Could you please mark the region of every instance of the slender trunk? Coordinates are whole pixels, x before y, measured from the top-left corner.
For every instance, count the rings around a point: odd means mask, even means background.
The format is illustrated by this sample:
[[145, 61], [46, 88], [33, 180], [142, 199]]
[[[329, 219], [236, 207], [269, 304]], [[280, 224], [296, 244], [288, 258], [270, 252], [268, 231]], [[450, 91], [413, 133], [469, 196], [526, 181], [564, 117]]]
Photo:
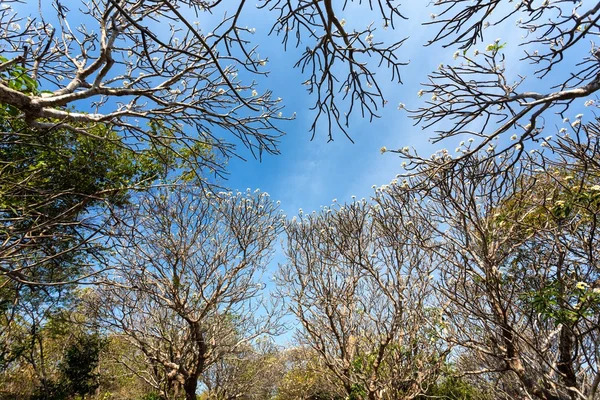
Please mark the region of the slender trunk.
[[[577, 378], [573, 366], [573, 348], [575, 342], [573, 332], [570, 326], [563, 325], [560, 332], [559, 353], [559, 360], [557, 364], [557, 368], [561, 374], [564, 383], [567, 388], [577, 388]], [[569, 389], [572, 398], [577, 398], [577, 393], [574, 391]]]
[[196, 377], [189, 377], [186, 381], [184, 385], [186, 400], [197, 400], [196, 394], [198, 378]]

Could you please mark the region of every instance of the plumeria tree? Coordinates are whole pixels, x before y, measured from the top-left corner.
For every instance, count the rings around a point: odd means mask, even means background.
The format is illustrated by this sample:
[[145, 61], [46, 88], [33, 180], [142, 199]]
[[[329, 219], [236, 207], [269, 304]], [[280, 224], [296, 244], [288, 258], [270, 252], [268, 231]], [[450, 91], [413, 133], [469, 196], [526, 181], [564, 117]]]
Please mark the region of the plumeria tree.
[[[324, 209], [318, 214], [301, 215], [286, 225], [287, 243], [287, 262], [282, 266], [279, 276], [282, 297], [289, 298], [290, 310], [301, 323], [296, 336], [300, 345], [313, 349], [348, 397], [354, 399], [377, 399], [414, 398], [425, 391], [428, 385], [434, 382], [445, 358], [446, 348], [439, 340], [440, 313], [433, 300], [430, 273], [434, 268], [430, 250], [413, 245], [413, 234], [428, 235], [422, 230], [425, 225], [407, 215], [397, 219], [388, 214], [388, 209], [379, 204], [371, 205], [365, 200], [356, 200], [351, 203]], [[412, 206], [411, 199], [407, 198], [404, 207]]]
[[596, 250], [598, 238], [596, 223], [600, 190], [597, 165], [597, 136], [576, 131], [547, 143], [546, 152], [537, 152], [516, 163], [511, 156], [491, 158], [486, 152], [463, 159], [460, 169], [450, 170], [434, 166], [445, 166], [451, 156], [441, 151], [428, 167], [420, 170], [421, 175], [410, 179], [403, 185], [392, 185], [387, 190], [392, 198], [403, 199], [406, 191], [417, 190], [421, 205], [414, 208], [432, 228], [431, 234], [421, 245], [434, 251], [439, 259], [437, 295], [440, 303], [445, 305], [446, 340], [458, 349], [455, 362], [462, 374], [478, 376], [486, 386], [491, 384], [500, 397], [509, 399], [523, 397], [542, 399], [596, 399], [600, 380], [598, 365], [598, 348], [600, 292]]
[[[473, 150], [486, 150], [489, 146], [498, 147], [495, 140], [507, 133], [516, 135], [514, 144], [520, 145], [517, 155], [524, 151], [523, 144], [537, 138], [544, 132], [552, 135], [553, 126], [544, 126], [552, 114], [558, 114], [561, 119], [574, 117], [568, 113], [572, 105], [595, 105], [594, 94], [600, 89], [598, 49], [594, 41], [599, 32], [600, 5], [596, 2], [548, 1], [521, 1], [510, 5], [498, 0], [469, 2], [454, 0], [436, 1], [432, 10], [432, 20], [426, 24], [435, 26], [438, 32], [428, 43], [456, 49], [454, 64], [441, 64], [437, 70], [431, 73], [419, 94], [428, 98], [423, 106], [411, 111], [411, 116], [425, 127], [435, 129], [437, 141], [465, 134], [480, 138]], [[485, 30], [506, 32], [510, 25], [511, 37], [522, 35], [521, 50], [515, 49], [507, 63], [506, 56], [507, 46], [515, 48], [518, 43], [508, 43], [500, 38], [490, 38]], [[521, 63], [534, 65], [530, 75], [520, 73]], [[543, 79], [541, 86], [537, 78]]]
[[[121, 227], [130, 231], [114, 258], [115, 268], [98, 290], [89, 296], [91, 311], [98, 310], [97, 318], [101, 326], [126, 341], [138, 351], [127, 353], [136, 359], [131, 363], [127, 358], [119, 360], [165, 398], [177, 398], [196, 399], [199, 378], [216, 362], [246, 351], [254, 339], [278, 332], [277, 320], [268, 302], [261, 297], [263, 285], [259, 280], [261, 272], [266, 266], [282, 222], [276, 206], [265, 193], [221, 193], [207, 198], [200, 189], [156, 190], [147, 195], [128, 217], [124, 217]], [[135, 369], [140, 356], [146, 361]]]

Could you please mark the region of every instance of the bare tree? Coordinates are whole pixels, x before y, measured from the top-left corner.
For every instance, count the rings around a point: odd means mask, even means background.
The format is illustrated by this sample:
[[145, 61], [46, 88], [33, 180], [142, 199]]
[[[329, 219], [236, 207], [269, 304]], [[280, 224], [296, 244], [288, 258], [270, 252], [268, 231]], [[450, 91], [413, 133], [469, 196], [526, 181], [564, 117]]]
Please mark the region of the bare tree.
[[247, 345], [236, 354], [231, 354], [220, 358], [203, 374], [202, 381], [207, 389], [203, 394], [208, 400], [254, 400], [271, 399], [275, 395], [278, 385], [286, 371], [286, 362], [280, 349], [270, 340], [259, 340], [251, 345]]
[[[261, 297], [263, 286], [258, 280], [261, 270], [265, 268], [275, 239], [281, 227], [281, 217], [266, 193], [222, 193], [206, 198], [201, 191], [187, 188], [174, 191], [158, 190], [143, 198], [137, 211], [127, 221], [131, 234], [115, 256], [116, 267], [96, 296], [97, 306], [103, 309], [98, 318], [104, 326], [133, 345], [146, 361], [147, 369], [132, 371], [166, 397], [175, 396], [183, 391], [187, 399], [195, 399], [198, 381], [204, 372], [217, 360], [245, 349], [252, 340], [266, 334], [276, 333], [277, 327], [272, 314]], [[127, 360], [122, 360], [125, 366], [139, 363], [128, 364]]]
[[[432, 21], [426, 23], [439, 29], [429, 43], [456, 49], [454, 64], [440, 64], [439, 68], [430, 74], [419, 95], [427, 98], [424, 105], [410, 111], [411, 117], [425, 128], [435, 129], [434, 142], [463, 135], [478, 138], [472, 152], [484, 150], [491, 154], [504, 153], [510, 148], [517, 149], [516, 156], [522, 156], [528, 144], [539, 140], [542, 132], [555, 135], [554, 120], [579, 124], [568, 112], [573, 104], [595, 106], [595, 97], [600, 87], [600, 67], [598, 47], [594, 40], [599, 35], [600, 2], [577, 2], [562, 0], [536, 2], [524, 1], [509, 4], [496, 0], [470, 2], [462, 0], [444, 0], [435, 2], [431, 15]], [[490, 38], [485, 33], [485, 29], [511, 31], [511, 38], [521, 36], [520, 43], [507, 43], [507, 38]], [[505, 50], [522, 46], [521, 56], [512, 54], [507, 61]], [[511, 135], [513, 142], [507, 146], [494, 141], [506, 135]], [[523, 72], [521, 66], [532, 65], [530, 74]], [[457, 160], [448, 160], [449, 165], [457, 164]]]
[[[39, 9], [37, 15], [20, 15], [7, 1], [0, 14], [0, 42], [4, 50], [0, 71], [22, 64], [30, 82], [39, 82], [42, 92], [12, 87], [5, 80], [0, 87], [0, 102], [9, 105], [33, 126], [42, 129], [53, 129], [58, 126], [77, 131], [86, 130], [77, 124], [111, 123], [125, 138], [123, 145], [134, 148], [136, 142], [145, 144], [167, 143], [176, 152], [193, 148], [198, 143], [212, 146], [229, 155], [233, 148], [212, 134], [215, 128], [229, 130], [254, 152], [276, 152], [277, 136], [281, 133], [272, 122], [280, 118], [280, 99], [272, 99], [270, 90], [259, 94], [254, 83], [244, 84], [240, 76], [264, 75], [267, 59], [259, 57], [256, 46], [249, 38], [254, 29], [239, 25], [248, 4], [243, 0], [227, 6], [221, 2], [164, 0], [160, 1], [99, 0], [74, 6], [60, 0], [53, 0], [54, 15], [49, 15], [47, 9]], [[390, 68], [394, 79], [399, 79], [398, 50], [404, 40], [388, 44], [374, 38], [375, 26], [352, 31], [338, 15], [342, 10], [329, 0], [292, 2], [267, 0], [260, 3], [259, 8], [275, 10], [273, 32], [281, 34], [286, 48], [293, 33], [296, 46], [307, 44], [307, 50], [297, 65], [309, 73], [309, 92], [316, 92], [314, 133], [318, 119], [326, 117], [330, 134], [335, 127], [345, 130], [349, 123], [336, 103], [347, 97], [349, 105], [344, 114], [352, 114], [356, 102], [362, 113], [374, 117], [378, 107], [384, 105], [383, 94], [367, 61], [373, 57]], [[394, 2], [379, 1], [368, 6], [380, 15], [385, 28], [394, 28], [395, 18], [403, 18]], [[83, 101], [92, 105], [92, 110], [67, 110]], [[336, 77], [338, 65], [348, 67], [346, 79]], [[206, 159], [193, 160], [220, 170], [220, 166]], [[155, 123], [164, 124], [165, 131], [157, 132], [151, 129]], [[210, 17], [209, 12], [226, 15], [221, 21]], [[80, 17], [86, 21], [78, 27], [73, 22]]]
[[[423, 193], [422, 204], [423, 221], [434, 221], [440, 225], [431, 225], [435, 246], [430, 247], [440, 258], [438, 294], [441, 302], [446, 304], [445, 318], [448, 323], [447, 341], [467, 350], [470, 368], [463, 369], [463, 373], [484, 376], [504, 387], [504, 398], [573, 399], [596, 399], [600, 376], [598, 368], [598, 346], [600, 293], [596, 255], [598, 244], [596, 224], [598, 205], [597, 137], [586, 134], [578, 127], [573, 138], [567, 134], [546, 142], [552, 152], [538, 153], [517, 163], [510, 156], [492, 158], [485, 154], [464, 159], [459, 170], [441, 170], [433, 166], [422, 170], [423, 175], [411, 182]], [[436, 161], [440, 166], [447, 162], [448, 155], [442, 152]]]
[[424, 392], [428, 384], [434, 381], [444, 360], [445, 348], [439, 343], [440, 315], [431, 296], [430, 273], [433, 269], [431, 253], [412, 245], [412, 234], [419, 233], [421, 223], [406, 216], [396, 219], [400, 214], [390, 215], [384, 203], [371, 206], [364, 200], [325, 209], [318, 214], [301, 215], [285, 226], [288, 238], [286, 252], [288, 259], [280, 273], [282, 295], [289, 297], [291, 311], [299, 320], [301, 327], [296, 334], [299, 344], [313, 348], [350, 398], [389, 399], [402, 398], [411, 399]]
[[[261, 61], [255, 51], [246, 48], [242, 36], [249, 30], [236, 26], [237, 13], [217, 23], [210, 32], [204, 32], [188, 16], [209, 11], [215, 6], [204, 2], [161, 1], [157, 2], [105, 0], [82, 4], [74, 9], [77, 15], [62, 1], [52, 1], [56, 14], [50, 20], [40, 9], [38, 17], [26, 19], [11, 8], [9, 2], [2, 10], [2, 39], [5, 59], [2, 70], [17, 64], [23, 64], [30, 79], [39, 83], [40, 89], [28, 92], [13, 89], [4, 81], [0, 87], [0, 101], [15, 108], [30, 125], [42, 129], [63, 128], [90, 133], [86, 124], [108, 123], [121, 133], [120, 144], [135, 150], [163, 144], [176, 153], [193, 150], [199, 145], [211, 146], [226, 154], [231, 150], [229, 146], [211, 135], [215, 127], [228, 130], [254, 151], [276, 152], [275, 137], [269, 131], [278, 132], [269, 120], [278, 118], [279, 100], [271, 99], [270, 91], [257, 95], [254, 85], [243, 85], [237, 76], [239, 68], [258, 71]], [[70, 110], [82, 101], [92, 105], [92, 110]], [[188, 161], [203, 165], [210, 164], [210, 159], [188, 157]], [[77, 18], [86, 20], [83, 25], [75, 26], [73, 22]], [[154, 29], [161, 24], [165, 29]], [[213, 164], [214, 170], [221, 167]]]

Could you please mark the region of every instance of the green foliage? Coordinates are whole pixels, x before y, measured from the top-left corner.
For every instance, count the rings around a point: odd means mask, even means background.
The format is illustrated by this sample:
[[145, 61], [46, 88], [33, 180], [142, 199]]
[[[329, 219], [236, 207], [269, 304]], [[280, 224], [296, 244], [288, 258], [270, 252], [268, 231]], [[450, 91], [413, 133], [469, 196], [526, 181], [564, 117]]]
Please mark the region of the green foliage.
[[84, 396], [88, 394], [93, 393], [98, 386], [98, 375], [95, 371], [99, 361], [99, 356], [101, 351], [107, 342], [101, 338], [96, 334], [81, 336], [65, 350], [63, 361], [60, 366], [60, 370], [64, 384], [70, 394]]
[[367, 393], [363, 385], [361, 384], [356, 383], [352, 385], [351, 385], [349, 397], [349, 400], [360, 400], [366, 398]]
[[159, 394], [155, 392], [150, 392], [152, 393], [148, 393], [140, 397], [139, 400], [163, 400], [163, 399]]
[[[57, 120], [42, 121], [55, 126], [51, 128], [39, 129], [28, 126], [21, 115], [11, 106], [0, 104], [0, 218], [18, 222], [0, 226], [0, 241], [17, 232], [27, 232], [33, 224], [40, 225], [52, 220], [53, 229], [65, 229], [69, 234], [73, 232], [66, 227], [93, 207], [107, 202], [117, 206], [127, 201], [132, 189], [143, 189], [153, 182], [166, 179], [171, 173], [188, 180], [198, 176], [198, 171], [190, 171], [189, 165], [193, 164], [193, 157], [210, 159], [211, 149], [210, 144], [198, 144], [173, 151], [179, 147], [175, 132], [162, 121], [151, 121], [150, 126], [152, 134], [143, 147], [131, 144], [109, 125], [102, 123], [71, 126], [75, 129], [67, 129]], [[14, 65], [0, 72], [0, 80], [13, 89], [28, 94], [39, 94], [38, 85], [20, 65]], [[0, 57], [0, 62], [7, 62], [5, 58]]]
[[565, 287], [558, 281], [552, 281], [542, 288], [538, 290], [525, 293], [522, 296], [522, 300], [529, 303], [536, 312], [547, 320], [553, 320], [558, 323], [571, 324], [583, 317], [593, 318], [599, 311], [600, 299], [600, 295], [597, 291], [591, 290], [584, 283], [577, 283], [570, 289]]
[[29, 400], [64, 400], [69, 397], [66, 388], [61, 381], [48, 381], [44, 384], [39, 386]]
[[491, 400], [492, 397], [482, 392], [464, 380], [460, 378], [452, 376], [448, 376], [435, 384], [429, 387], [426, 393], [417, 397], [416, 400], [424, 400], [432, 398], [450, 400]]
[[2, 174], [0, 181], [0, 208], [3, 212], [16, 214], [27, 212], [48, 217], [57, 217], [83, 201], [87, 201], [86, 205], [90, 206], [106, 199], [118, 202], [123, 201], [124, 197], [119, 191], [151, 178], [158, 176], [158, 166], [143, 158], [137, 160], [131, 153], [120, 146], [117, 134], [104, 125], [99, 125], [88, 130], [92, 136], [70, 132], [60, 129], [43, 132], [32, 132], [25, 128], [11, 131], [11, 127], [0, 126], [6, 132], [0, 138], [0, 155]]
[[63, 355], [59, 365], [59, 371], [58, 376], [54, 379], [48, 379], [40, 383], [38, 387], [31, 397], [31, 400], [61, 400], [74, 398], [78, 396], [83, 399], [86, 395], [94, 393], [99, 384], [99, 376], [96, 372], [101, 351], [106, 346], [106, 341], [96, 334], [83, 334], [78, 337], [64, 349]]
[[[28, 75], [26, 69], [20, 65], [15, 65], [0, 72], [0, 80], [11, 89], [29, 94], [38, 94], [38, 87], [37, 82]], [[0, 64], [10, 61], [7, 58], [0, 56]]]

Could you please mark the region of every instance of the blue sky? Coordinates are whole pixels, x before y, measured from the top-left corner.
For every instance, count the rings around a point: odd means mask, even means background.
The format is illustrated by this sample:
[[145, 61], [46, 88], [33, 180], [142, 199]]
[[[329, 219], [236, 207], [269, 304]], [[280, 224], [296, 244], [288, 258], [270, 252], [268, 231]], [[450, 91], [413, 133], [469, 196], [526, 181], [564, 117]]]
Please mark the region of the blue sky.
[[[356, 113], [351, 122], [349, 133], [355, 143], [351, 144], [340, 131], [334, 141], [327, 144], [327, 132], [318, 130], [313, 142], [309, 130], [314, 115], [309, 109], [313, 100], [302, 85], [306, 77], [292, 67], [300, 55], [294, 48], [284, 53], [277, 37], [265, 37], [275, 16], [266, 12], [250, 11], [248, 20], [254, 23], [261, 56], [269, 57], [268, 68], [271, 72], [266, 80], [259, 81], [263, 87], [268, 87], [284, 99], [287, 114], [297, 112], [297, 119], [281, 126], [288, 134], [281, 139], [281, 155], [264, 157], [262, 162], [249, 158], [245, 161], [231, 160], [228, 169], [230, 176], [226, 185], [233, 189], [258, 188], [271, 194], [272, 198], [279, 200], [287, 215], [295, 215], [300, 207], [306, 213], [328, 204], [333, 200], [350, 201], [350, 196], [367, 197], [372, 193], [372, 185], [388, 184], [397, 174], [402, 173], [401, 160], [393, 153], [380, 154], [382, 145], [394, 150], [408, 145], [424, 157], [442, 148], [446, 148], [452, 152], [463, 138], [457, 137], [432, 146], [429, 140], [434, 131], [414, 126], [406, 111], [398, 111], [397, 106], [400, 101], [410, 108], [417, 108], [424, 100], [417, 96], [421, 83], [427, 81], [427, 74], [436, 69], [440, 63], [453, 65], [459, 62], [452, 58], [457, 48], [443, 48], [439, 45], [424, 47], [425, 43], [434, 36], [436, 27], [424, 27], [420, 23], [431, 21], [431, 13], [441, 11], [425, 2], [406, 2], [400, 10], [409, 17], [409, 21], [398, 21], [396, 31], [378, 31], [384, 36], [410, 36], [399, 52], [401, 59], [411, 62], [401, 72], [404, 84], [400, 85], [389, 80], [389, 73], [383, 69], [378, 70], [379, 81], [389, 102], [381, 112], [382, 117], [371, 122]], [[515, 79], [521, 74], [528, 77], [520, 89], [549, 93], [556, 77], [561, 80], [572, 65], [582, 59], [578, 57], [566, 61], [542, 81], [533, 75], [534, 67], [518, 59], [524, 55], [524, 31], [516, 28], [515, 22], [522, 15], [515, 15], [497, 27], [492, 26], [484, 31], [484, 41], [478, 46], [481, 51], [497, 38], [506, 43], [507, 74]], [[358, 20], [356, 27], [374, 20], [376, 25], [382, 23], [363, 11], [368, 8], [354, 3], [338, 16], [347, 20], [349, 24]], [[546, 135], [555, 134], [562, 121], [546, 112]], [[583, 105], [586, 99], [581, 99], [567, 112], [572, 119], [577, 114], [585, 111]], [[589, 51], [589, 42], [580, 47], [579, 51]]]
[[[340, 131], [333, 142], [327, 142], [327, 132], [320, 130], [312, 141], [309, 130], [314, 114], [309, 110], [314, 101], [301, 83], [307, 78], [292, 66], [301, 54], [293, 48], [284, 53], [277, 37], [265, 37], [275, 16], [266, 12], [252, 12], [250, 20], [254, 22], [261, 55], [270, 58], [267, 67], [271, 71], [267, 79], [259, 81], [263, 87], [268, 87], [285, 100], [286, 114], [297, 113], [297, 119], [281, 125], [287, 134], [281, 139], [280, 156], [264, 156], [262, 162], [249, 158], [245, 161], [232, 159], [228, 167], [230, 175], [226, 185], [234, 189], [259, 188], [270, 193], [273, 198], [281, 201], [281, 206], [288, 215], [293, 215], [301, 208], [306, 212], [318, 210], [320, 206], [329, 205], [333, 199], [348, 201], [350, 196], [367, 197], [372, 193], [372, 185], [388, 184], [397, 174], [402, 173], [401, 160], [393, 153], [381, 154], [380, 148], [396, 149], [408, 146], [415, 149], [419, 154], [427, 156], [442, 147], [454, 149], [462, 138], [454, 138], [440, 145], [430, 145], [429, 140], [433, 131], [424, 131], [409, 118], [406, 111], [396, 109], [400, 101], [410, 108], [416, 108], [423, 100], [417, 94], [428, 73], [435, 70], [440, 63], [453, 64], [455, 48], [443, 48], [439, 45], [424, 47], [427, 40], [433, 37], [436, 28], [420, 26], [422, 22], [430, 21], [430, 15], [435, 9], [424, 2], [410, 2], [400, 9], [409, 17], [408, 21], [397, 21], [396, 31], [378, 31], [384, 36], [410, 36], [399, 52], [401, 59], [411, 63], [401, 69], [403, 84], [391, 83], [388, 71], [379, 68], [377, 76], [389, 103], [380, 111], [381, 117], [371, 122], [356, 113], [352, 119], [349, 133], [355, 143], [351, 143]], [[347, 20], [349, 25], [356, 20], [358, 26], [370, 22], [363, 14], [366, 7], [358, 8], [356, 4], [338, 16]], [[519, 43], [521, 32], [513, 28], [510, 37], [500, 37], [498, 29], [491, 28], [486, 36], [491, 43], [497, 36], [513, 45]], [[507, 50], [510, 59], [523, 52], [518, 46], [510, 46]], [[512, 69], [514, 74], [523, 71]]]
[[[299, 50], [291, 49], [284, 53], [277, 37], [266, 38], [263, 34], [270, 29], [274, 15], [265, 11], [253, 13], [261, 49], [259, 54], [269, 57], [267, 68], [271, 70], [268, 79], [260, 81], [262, 86], [272, 88], [277, 96], [283, 97], [286, 114], [296, 112], [297, 118], [281, 125], [287, 134], [281, 139], [280, 156], [264, 156], [262, 162], [250, 158], [245, 162], [241, 160], [231, 160], [228, 169], [230, 174], [227, 185], [234, 189], [259, 188], [270, 193], [273, 198], [281, 201], [281, 206], [288, 215], [294, 215], [300, 207], [305, 211], [318, 210], [320, 206], [330, 204], [333, 199], [346, 200], [351, 196], [368, 197], [372, 191], [371, 186], [388, 183], [401, 171], [399, 158], [391, 153], [381, 154], [380, 149], [384, 146], [391, 148], [410, 146], [422, 148], [427, 144], [427, 138], [419, 128], [413, 127], [405, 112], [397, 111], [397, 104], [409, 97], [416, 99], [420, 80], [425, 80], [425, 71], [433, 69], [440, 61], [434, 57], [419, 57], [425, 37], [414, 37], [400, 50], [400, 57], [404, 60], [415, 60], [402, 70], [404, 86], [390, 81], [390, 74], [384, 69], [378, 70], [379, 83], [383, 86], [389, 103], [380, 111], [381, 117], [371, 122], [356, 113], [352, 119], [349, 133], [355, 143], [351, 143], [342, 132], [337, 132], [332, 142], [327, 142], [327, 132], [322, 129], [317, 131], [313, 141], [309, 131], [314, 114], [309, 110], [314, 101], [302, 84], [307, 78], [292, 66], [300, 56]], [[417, 18], [400, 22], [398, 32], [385, 32], [389, 34], [405, 35], [418, 25]], [[349, 25], [358, 18], [359, 10], [350, 10], [339, 15], [347, 20]], [[426, 10], [420, 7], [415, 14], [423, 14]], [[451, 59], [453, 51], [445, 50]]]

